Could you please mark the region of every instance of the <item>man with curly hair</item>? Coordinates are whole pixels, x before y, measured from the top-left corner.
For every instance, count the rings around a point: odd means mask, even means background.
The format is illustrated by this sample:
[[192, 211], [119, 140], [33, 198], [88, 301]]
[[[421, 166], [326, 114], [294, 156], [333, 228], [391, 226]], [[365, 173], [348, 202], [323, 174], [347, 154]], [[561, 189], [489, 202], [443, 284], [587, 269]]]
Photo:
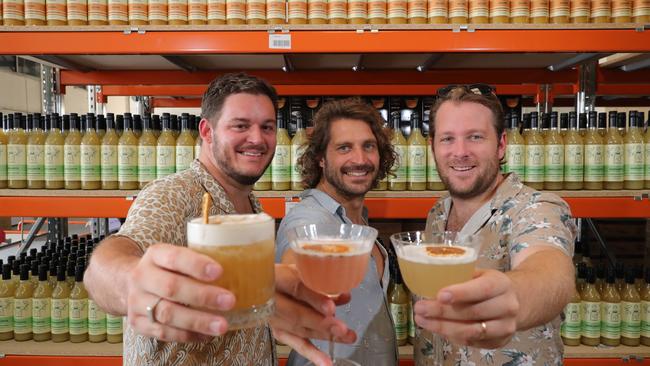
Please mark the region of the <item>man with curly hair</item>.
[[[314, 128], [303, 154], [298, 161], [303, 177], [303, 185], [308, 189], [301, 194], [301, 202], [286, 214], [279, 227], [276, 244], [276, 262], [295, 263], [295, 255], [289, 247], [287, 234], [290, 229], [310, 223], [353, 224], [368, 225], [367, 210], [364, 206], [364, 195], [388, 175], [396, 157], [387, 131], [383, 128], [384, 120], [374, 108], [358, 99], [354, 98], [325, 103], [314, 117]], [[350, 303], [337, 309], [336, 316], [357, 333], [357, 341], [350, 345], [337, 344], [335, 357], [351, 359], [363, 365], [395, 365], [397, 361], [397, 349], [394, 332], [386, 299], [386, 288], [388, 284], [388, 262], [386, 250], [378, 243], [372, 249], [370, 262], [361, 285], [352, 290]], [[307, 361], [292, 351], [287, 365], [305, 365]], [[311, 340], [320, 350], [327, 350], [327, 342]]]

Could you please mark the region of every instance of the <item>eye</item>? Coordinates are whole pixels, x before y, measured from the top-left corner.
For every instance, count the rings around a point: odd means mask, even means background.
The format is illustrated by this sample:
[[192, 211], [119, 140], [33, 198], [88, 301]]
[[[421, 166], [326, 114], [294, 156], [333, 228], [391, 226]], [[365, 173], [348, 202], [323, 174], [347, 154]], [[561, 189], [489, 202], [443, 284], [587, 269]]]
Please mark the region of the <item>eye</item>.
[[342, 145], [338, 147], [337, 150], [338, 151], [342, 152], [346, 152], [350, 151], [350, 146], [346, 145]]
[[274, 124], [268, 124], [263, 126], [263, 129], [268, 132], [274, 132], [275, 130], [276, 129]]
[[453, 138], [449, 136], [445, 136], [440, 138], [440, 142], [444, 143], [448, 143], [453, 141]]
[[367, 151], [373, 151], [378, 148], [377, 147], [375, 143], [368, 143], [364, 144], [364, 149]]
[[239, 131], [243, 131], [247, 129], [248, 127], [249, 126], [243, 123], [233, 124], [232, 128]]
[[478, 141], [483, 139], [483, 136], [479, 134], [473, 134], [469, 136], [470, 140], [474, 141]]

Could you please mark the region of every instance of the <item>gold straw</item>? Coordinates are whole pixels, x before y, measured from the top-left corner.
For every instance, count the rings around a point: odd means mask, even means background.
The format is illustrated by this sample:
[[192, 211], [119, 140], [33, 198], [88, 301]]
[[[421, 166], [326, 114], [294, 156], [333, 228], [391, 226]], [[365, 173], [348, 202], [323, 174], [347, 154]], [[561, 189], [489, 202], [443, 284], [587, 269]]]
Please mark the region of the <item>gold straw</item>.
[[211, 195], [207, 192], [205, 192], [203, 196], [202, 203], [202, 209], [203, 223], [208, 225], [209, 221], [209, 214], [210, 208], [212, 204], [212, 200]]

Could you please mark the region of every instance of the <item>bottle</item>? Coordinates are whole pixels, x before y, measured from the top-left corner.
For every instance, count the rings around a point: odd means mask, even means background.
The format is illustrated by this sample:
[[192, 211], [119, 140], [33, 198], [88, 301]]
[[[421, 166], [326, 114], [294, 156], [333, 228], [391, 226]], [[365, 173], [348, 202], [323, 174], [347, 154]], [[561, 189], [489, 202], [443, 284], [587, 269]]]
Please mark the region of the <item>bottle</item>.
[[563, 188], [564, 160], [565, 155], [564, 148], [564, 141], [561, 135], [557, 112], [552, 112], [550, 118], [550, 128], [544, 140], [545, 146], [545, 154], [544, 159], [545, 163], [544, 174], [544, 189], [549, 190], [559, 190]]
[[[644, 160], [645, 164], [644, 173], [644, 188], [650, 188], [650, 111], [649, 114], [649, 118], [646, 124], [646, 130], [644, 136]], [[1, 180], [0, 183], [1, 185]]]
[[600, 343], [609, 346], [616, 346], [620, 345], [621, 339], [621, 316], [622, 312], [621, 305], [621, 297], [615, 285], [615, 276], [612, 268], [608, 268], [605, 282], [602, 293], [602, 321], [601, 338]]
[[[199, 135], [195, 138], [194, 151], [194, 155], [195, 159], [199, 159], [200, 155], [201, 147], [202, 143], [202, 139], [200, 135]], [[155, 135], [155, 131], [154, 133], [154, 137], [156, 138], [156, 142], [158, 137], [158, 136]]]
[[641, 298], [641, 326], [640, 343], [646, 346], [650, 346], [650, 268], [646, 268], [645, 273], [645, 281], [642, 287], [642, 290], [640, 294]]
[[544, 140], [539, 130], [538, 117], [538, 113], [533, 111], [530, 115], [530, 131], [525, 137], [526, 144], [525, 165], [524, 183], [532, 188], [540, 190], [544, 188]]
[[58, 266], [57, 271], [57, 283], [52, 294], [51, 313], [51, 320], [52, 342], [61, 342], [68, 341], [70, 337], [69, 330], [69, 304], [70, 288], [66, 281], [66, 266]]
[[398, 191], [406, 190], [406, 185], [408, 165], [408, 144], [402, 133], [400, 128], [401, 120], [400, 113], [396, 111], [391, 113], [392, 131], [391, 144], [392, 144], [396, 154], [395, 162], [393, 168], [393, 175], [389, 175], [388, 180], [388, 189], [392, 191]]
[[127, 0], [108, 0], [108, 19], [110, 25], [124, 25], [128, 24], [128, 4]]
[[113, 315], [108, 313], [106, 314], [107, 332], [107, 343], [122, 343], [123, 337], [123, 319], [121, 316]]
[[617, 262], [615, 266], [615, 271], [617, 290], [618, 288], [619, 293], [623, 291], [623, 288], [625, 284], [625, 271], [622, 262]]
[[67, 7], [67, 13], [68, 25], [79, 26], [86, 25], [88, 24], [87, 13], [87, 0], [67, 0], [66, 9]]
[[560, 129], [562, 137], [565, 138], [566, 134], [568, 131], [569, 121], [568, 123], [569, 118], [568, 117], [568, 113], [561, 113], [560, 116]]
[[187, 0], [168, 0], [168, 25], [186, 25], [188, 22], [188, 4]]
[[646, 0], [633, 0], [633, 23], [646, 23], [650, 22], [650, 3]]
[[52, 289], [48, 280], [48, 267], [45, 263], [38, 266], [38, 284], [34, 292], [33, 299], [33, 305], [32, 309], [33, 315], [33, 337], [35, 341], [46, 341], [51, 339], [51, 303]]
[[632, 0], [613, 0], [612, 3], [612, 11], [611, 9], [612, 21], [614, 23], [630, 23], [632, 20], [631, 15], [632, 17]]
[[[107, 25], [108, 21], [107, 0], [88, 0], [88, 25]], [[98, 133], [98, 135], [102, 135]]]
[[2, 280], [0, 283], [0, 341], [13, 339], [14, 335], [13, 320], [14, 305], [15, 285], [12, 279], [12, 271], [11, 264], [4, 264], [2, 267]]
[[12, 128], [8, 135], [7, 150], [7, 182], [9, 188], [22, 189], [27, 187], [26, 170], [26, 148], [28, 137], [21, 123], [22, 117], [22, 113], [15, 113], [12, 119], [12, 115], [8, 115], [8, 119]]
[[69, 308], [70, 338], [70, 342], [75, 343], [80, 343], [88, 340], [88, 295], [83, 283], [84, 266], [77, 266], [75, 269], [75, 283], [70, 293]]
[[277, 121], [276, 144], [276, 150], [271, 165], [272, 189], [275, 190], [289, 190], [291, 187], [291, 142], [286, 127], [286, 123], [281, 110], [278, 110], [276, 117]]
[[328, 16], [327, 9], [327, 0], [307, 0], [307, 15], [309, 24], [327, 24], [328, 21], [327, 16]]
[[115, 130], [114, 114], [108, 112], [106, 120], [106, 132], [101, 142], [101, 188], [105, 190], [111, 190], [118, 189], [118, 146], [119, 138]]
[[[606, 279], [605, 266], [601, 264], [595, 267], [596, 277], [596, 282], [595, 284], [598, 291], [601, 295], [602, 298], [603, 294]], [[613, 274], [613, 269], [612, 272]]]
[[601, 137], [605, 138], [607, 131], [607, 114], [605, 113], [599, 113], [598, 116], [597, 128], [598, 132], [601, 136]]
[[[407, 0], [407, 18], [409, 24], [427, 24], [427, 0]], [[486, 0], [473, 0], [476, 1], [483, 1], [487, 5]]]
[[638, 346], [640, 343], [640, 329], [641, 325], [640, 320], [641, 314], [641, 299], [634, 283], [634, 272], [630, 270], [625, 272], [625, 283], [621, 292], [621, 301], [622, 310], [621, 325], [621, 344], [628, 346]]
[[389, 24], [407, 24], [407, 0], [387, 0], [387, 15]]
[[581, 313], [582, 317], [581, 326], [581, 344], [589, 346], [596, 346], [600, 343], [601, 327], [601, 313], [600, 304], [601, 298], [595, 286], [595, 274], [592, 268], [587, 268], [586, 273], [586, 282], [581, 293]]
[[530, 10], [531, 0], [511, 0], [510, 2], [511, 6], [510, 10], [511, 18], [511, 23], [516, 24], [525, 24], [529, 23], [530, 19]]
[[167, 25], [168, 21], [168, 7], [167, 0], [148, 0], [148, 21], [150, 25]]
[[139, 140], [138, 147], [138, 184], [140, 189], [144, 188], [145, 185], [156, 179], [156, 150], [157, 140], [151, 128], [151, 119], [149, 115], [145, 115], [143, 118], [143, 132]]
[[531, 23], [536, 24], [545, 24], [549, 23], [550, 9], [550, 0], [531, 0], [531, 8], [530, 17]]
[[79, 128], [77, 114], [73, 113], [70, 116], [70, 129], [64, 143], [64, 175], [65, 189], [81, 189], [80, 176], [80, 170], [81, 156], [80, 145], [82, 137]]
[[503, 170], [507, 173], [510, 172], [514, 172], [522, 179], [525, 175], [525, 164], [526, 146], [524, 137], [519, 133], [520, 115], [517, 113], [512, 113], [508, 121], [508, 127], [506, 133], [506, 138], [507, 142], [506, 149], [506, 164]]
[[594, 111], [589, 112], [588, 129], [585, 135], [584, 144], [585, 142], [585, 159], [584, 182], [584, 188], [591, 190], [603, 190], [604, 156], [605, 148], [604, 150], [603, 140], [597, 130], [596, 121], [597, 113]]
[[246, 4], [245, 0], [226, 0], [226, 21], [228, 25], [239, 25], [246, 24]]
[[564, 139], [565, 147], [565, 161], [564, 184], [564, 189], [573, 190], [579, 190], [583, 188], [584, 164], [584, 147], [583, 140], [579, 132], [576, 116], [577, 116], [575, 112], [569, 112], [569, 128]]
[[624, 164], [624, 189], [643, 189], [644, 185], [644, 169], [645, 165], [644, 156], [644, 141], [642, 129], [643, 121], [638, 121], [636, 111], [631, 111], [629, 115], [629, 120], [630, 126], [624, 138], [625, 153]]
[[496, 24], [504, 24], [510, 22], [510, 7], [509, 0], [489, 0], [489, 23]]
[[445, 188], [444, 184], [441, 179], [438, 172], [432, 147], [432, 139], [430, 138], [426, 138], [427, 142], [427, 151], [426, 149], [427, 157], [427, 190], [444, 190]]
[[611, 23], [611, 0], [593, 0], [591, 6], [591, 22], [596, 24], [601, 23]]
[[550, 0], [550, 17], [551, 23], [556, 24], [566, 24], [570, 22], [570, 0]]
[[[281, 0], [266, 0], [266, 18], [268, 24], [285, 24], [287, 17], [287, 11], [285, 8], [285, 1]], [[307, 0], [293, 1], [293, 7], [291, 0], [288, 4], [289, 20], [290, 24], [307, 24]], [[294, 15], [293, 19], [291, 19], [291, 15]], [[296, 23], [290, 23], [292, 20]]]
[[44, 145], [44, 152], [45, 156], [44, 161], [45, 189], [64, 189], [64, 138], [61, 132], [61, 118], [55, 114], [51, 118], [51, 126]]
[[137, 180], [138, 176], [138, 168], [137, 164], [138, 158], [138, 140], [133, 131], [132, 126], [131, 113], [125, 113], [124, 118], [124, 130], [118, 142], [118, 187], [122, 190], [133, 190], [138, 188], [138, 184]]
[[12, 25], [16, 26], [21, 25], [25, 25], [25, 19], [24, 4], [23, 0], [4, 0], [3, 3], [2, 16], [0, 18], [4, 18], [4, 25]]
[[148, 0], [128, 0], [128, 19], [130, 25], [148, 25]]
[[[0, 189], [7, 188], [7, 137], [1, 125], [0, 128]], [[0, 124], [3, 123], [2, 113], [0, 113]]]
[[468, 0], [449, 0], [449, 14], [448, 12], [449, 23], [454, 24], [468, 24]]
[[181, 132], [176, 141], [175, 158], [175, 171], [178, 172], [185, 170], [189, 168], [194, 158], [194, 139], [189, 128], [189, 113], [183, 113], [181, 117]]
[[303, 119], [301, 114], [296, 115], [296, 122], [297, 128], [293, 138], [291, 141], [291, 156], [292, 160], [291, 171], [291, 190], [303, 190], [302, 181], [302, 175], [298, 164], [298, 160], [303, 153], [307, 142], [307, 134], [304, 125]]
[[487, 24], [489, 20], [489, 0], [469, 0], [468, 7], [468, 14], [469, 22], [473, 24]]
[[208, 0], [207, 10], [207, 14], [208, 24], [213, 25], [221, 25], [226, 24], [226, 5], [225, 0]]
[[96, 131], [96, 122], [93, 113], [87, 113], [86, 118], [87, 122], [86, 131], [81, 141], [81, 188], [85, 190], [90, 190], [101, 189], [101, 144], [100, 139]]
[[327, 0], [327, 17], [330, 24], [347, 24], [347, 12], [348, 0]]
[[617, 129], [617, 111], [609, 111], [609, 125], [605, 137], [605, 154], [604, 177], [604, 189], [623, 189], [624, 169], [624, 143], [622, 138]]
[[568, 346], [576, 346], [580, 345], [581, 329], [581, 296], [577, 288], [573, 296], [568, 304], [564, 307], [564, 319], [561, 325], [560, 332], [563, 343]]
[[67, 25], [67, 17], [66, 0], [46, 0], [46, 17], [47, 25], [53, 26], [60, 25]]
[[57, 281], [57, 268], [58, 260], [53, 260], [49, 262], [49, 275], [48, 280], [52, 289], [53, 292], [56, 287]]
[[162, 117], [162, 127], [163, 129], [157, 141], [156, 154], [157, 164], [156, 171], [157, 179], [175, 173], [175, 167], [176, 145], [176, 140], [171, 129], [171, 122], [169, 113], [164, 113]]
[[391, 277], [387, 295], [391, 316], [393, 320], [396, 341], [398, 346], [406, 345], [408, 338], [408, 326], [409, 296], [404, 284], [400, 271], [396, 263], [397, 259], [393, 254], [391, 257], [390, 267]]
[[570, 0], [570, 17], [571, 23], [589, 23], [590, 19], [590, 10], [591, 4], [590, 0]]
[[39, 113], [33, 114], [33, 127], [32, 131], [29, 135], [27, 146], [27, 188], [32, 189], [41, 189], [45, 188], [44, 162], [45, 158], [44, 147], [47, 136], [43, 130], [43, 122]]
[[427, 143], [421, 132], [420, 115], [416, 112], [411, 113], [411, 132], [407, 142], [408, 159], [407, 168], [407, 189], [412, 191], [425, 190], [426, 188], [426, 155]]
[[90, 298], [88, 298], [88, 340], [92, 343], [103, 342], [107, 339], [107, 334], [106, 313]]
[[246, 24], [266, 24], [266, 0], [246, 0], [245, 8]]
[[386, 24], [387, 20], [387, 0], [369, 0], [368, 3], [368, 24]]
[[20, 267], [20, 281], [16, 289], [14, 300], [14, 339], [17, 341], [25, 341], [33, 339], [32, 320], [32, 298], [34, 289], [32, 282], [29, 277], [29, 265], [23, 263]]

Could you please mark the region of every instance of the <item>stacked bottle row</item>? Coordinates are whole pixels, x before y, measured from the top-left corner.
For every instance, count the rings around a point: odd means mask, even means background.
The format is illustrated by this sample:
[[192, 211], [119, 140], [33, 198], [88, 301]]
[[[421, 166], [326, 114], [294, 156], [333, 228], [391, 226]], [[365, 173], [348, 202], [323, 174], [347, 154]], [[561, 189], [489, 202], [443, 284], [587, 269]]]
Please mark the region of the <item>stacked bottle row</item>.
[[507, 146], [503, 172], [516, 172], [527, 185], [537, 189], [555, 190], [564, 189], [570, 190], [635, 189], [650, 188], [650, 129], [644, 130], [644, 112], [629, 111], [629, 126], [626, 114], [612, 111], [607, 114], [592, 111], [587, 114], [563, 113], [558, 116], [557, 112], [542, 115], [542, 124], [537, 112], [524, 115], [523, 129], [518, 114], [507, 115]]
[[650, 269], [646, 269], [644, 281], [643, 270], [630, 268], [626, 271], [619, 262], [615, 270], [610, 267], [605, 270], [602, 266], [595, 269], [581, 262], [577, 267], [576, 293], [564, 310], [561, 334], [564, 344], [570, 346], [584, 345], [595, 346], [601, 344], [609, 346], [617, 346], [621, 344], [628, 346], [650, 345]]
[[397, 256], [393, 247], [390, 244], [387, 249], [389, 260], [389, 265], [390, 279], [387, 292], [387, 296], [390, 314], [393, 321], [396, 341], [398, 346], [406, 345], [407, 343], [414, 344], [415, 332], [416, 326], [413, 315], [412, 297], [410, 292], [404, 282], [398, 264]]
[[[166, 113], [160, 118], [156, 115], [132, 116], [129, 112], [116, 117], [112, 114], [94, 116], [90, 113], [80, 117], [75, 114], [60, 116], [56, 114], [44, 116], [37, 114], [27, 116], [16, 113], [5, 116], [4, 123], [7, 132], [0, 131], [0, 188], [59, 189], [138, 189], [155, 179], [187, 169], [200, 151], [201, 140], [196, 127], [199, 119], [186, 113], [177, 118]], [[180, 130], [171, 128], [180, 120]]]
[[0, 24], [11, 25], [148, 25], [185, 25], [226, 24], [230, 25], [251, 24], [406, 24], [480, 24], [491, 23], [496, 24], [511, 23], [520, 24], [533, 23], [538, 24], [553, 23], [557, 24], [576, 23], [642, 23], [650, 21], [650, 0], [392, 0], [72, 0], [1, 0]]
[[43, 246], [40, 252], [32, 248], [29, 254], [21, 253], [20, 257], [10, 256], [6, 264], [0, 263], [2, 270], [2, 282], [0, 282], [0, 340], [8, 340], [25, 341], [29, 340], [78, 343], [87, 341], [100, 342], [121, 343], [123, 330], [122, 317], [105, 313], [89, 296], [83, 285], [84, 270], [95, 245], [99, 240], [69, 239]]

